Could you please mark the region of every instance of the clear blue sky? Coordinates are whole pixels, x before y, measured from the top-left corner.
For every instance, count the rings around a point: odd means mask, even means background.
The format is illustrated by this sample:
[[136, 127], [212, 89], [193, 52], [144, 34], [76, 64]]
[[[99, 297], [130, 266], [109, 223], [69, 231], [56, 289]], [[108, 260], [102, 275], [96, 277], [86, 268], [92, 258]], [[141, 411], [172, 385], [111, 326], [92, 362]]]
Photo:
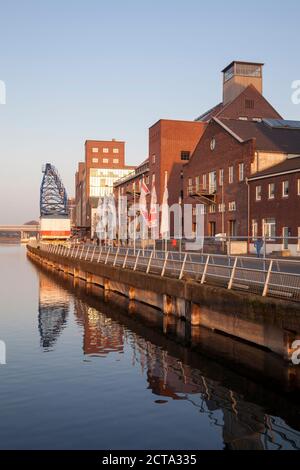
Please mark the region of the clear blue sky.
[[84, 140], [89, 139], [125, 139], [128, 165], [138, 163], [147, 156], [148, 138], [148, 127], [160, 118], [192, 119], [221, 100], [221, 69], [233, 59], [265, 62], [264, 79], [264, 95], [287, 118], [300, 120], [300, 107], [291, 103], [291, 82], [300, 78], [299, 53], [300, 0], [271, 1], [267, 0], [245, 2], [234, 0], [205, 2], [198, 0], [42, 0], [1, 0], [0, 5], [0, 80], [5, 81], [7, 89], [7, 105], [0, 105], [0, 223], [19, 223], [38, 216], [39, 190], [42, 164], [49, 161], [57, 166], [70, 195], [74, 193], [74, 175], [78, 160], [84, 159]]

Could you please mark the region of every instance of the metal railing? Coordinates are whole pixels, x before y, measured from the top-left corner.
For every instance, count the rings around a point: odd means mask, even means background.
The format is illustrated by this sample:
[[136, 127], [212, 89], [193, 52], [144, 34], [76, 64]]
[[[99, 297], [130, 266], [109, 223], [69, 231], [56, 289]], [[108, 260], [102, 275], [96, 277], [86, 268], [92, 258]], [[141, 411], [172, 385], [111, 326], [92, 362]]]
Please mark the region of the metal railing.
[[73, 259], [77, 259], [146, 273], [181, 280], [192, 280], [202, 284], [221, 286], [229, 290], [235, 290], [257, 294], [266, 297], [275, 297], [288, 300], [300, 301], [300, 261], [285, 259], [256, 258], [248, 256], [236, 256], [200, 253], [149, 250], [141, 248], [134, 251], [134, 248], [98, 246], [94, 244], [81, 244], [77, 243], [55, 244], [40, 242], [39, 248], [50, 253]]

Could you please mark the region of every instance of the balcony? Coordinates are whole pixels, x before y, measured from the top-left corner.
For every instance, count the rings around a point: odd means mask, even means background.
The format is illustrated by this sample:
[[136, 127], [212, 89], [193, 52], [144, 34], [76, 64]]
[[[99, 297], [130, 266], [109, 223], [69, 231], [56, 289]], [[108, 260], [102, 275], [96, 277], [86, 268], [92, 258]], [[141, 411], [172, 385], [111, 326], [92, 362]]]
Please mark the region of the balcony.
[[204, 186], [200, 184], [199, 185], [189, 186], [188, 185], [187, 192], [187, 196], [194, 198], [199, 200], [200, 203], [208, 205], [212, 204], [216, 204], [216, 185], [210, 185]]

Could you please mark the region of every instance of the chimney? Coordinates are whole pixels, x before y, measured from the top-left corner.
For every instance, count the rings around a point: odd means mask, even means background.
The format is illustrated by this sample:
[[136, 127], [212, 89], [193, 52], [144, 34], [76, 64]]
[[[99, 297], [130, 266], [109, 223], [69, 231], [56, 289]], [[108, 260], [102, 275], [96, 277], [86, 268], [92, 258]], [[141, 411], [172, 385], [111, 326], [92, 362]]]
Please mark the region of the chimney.
[[264, 64], [260, 63], [234, 61], [226, 67], [223, 71], [223, 104], [225, 105], [229, 103], [235, 99], [241, 92], [251, 84], [262, 94], [263, 88], [263, 83], [262, 68]]

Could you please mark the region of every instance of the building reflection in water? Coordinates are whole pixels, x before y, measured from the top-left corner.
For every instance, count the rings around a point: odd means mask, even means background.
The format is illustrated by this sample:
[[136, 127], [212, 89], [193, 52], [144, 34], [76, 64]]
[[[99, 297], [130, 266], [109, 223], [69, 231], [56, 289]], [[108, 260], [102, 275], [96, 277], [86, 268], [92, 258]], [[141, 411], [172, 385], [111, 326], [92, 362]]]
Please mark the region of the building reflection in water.
[[47, 351], [52, 349], [57, 340], [67, 323], [67, 318], [69, 313], [70, 303], [70, 295], [67, 290], [62, 288], [46, 274], [40, 271], [39, 278], [39, 293], [38, 326], [40, 337], [41, 346]]
[[[233, 450], [260, 449], [300, 449], [300, 433], [287, 425], [284, 420], [266, 412], [267, 406], [254, 403], [249, 400], [258, 394], [266, 395], [263, 400], [272, 402], [273, 396], [250, 380], [248, 385], [245, 377], [235, 375], [245, 393], [237, 392], [230, 388], [231, 380], [226, 369], [218, 381], [210, 371], [215, 367], [213, 360], [199, 356], [195, 365], [195, 361], [189, 361], [189, 353], [183, 355], [179, 345], [172, 342], [172, 355], [164, 344], [168, 329], [163, 318], [158, 316], [160, 331], [154, 333], [153, 314], [151, 328], [145, 328], [145, 312], [143, 322], [132, 323], [132, 318], [136, 313], [132, 305], [129, 313], [123, 312], [121, 317], [116, 314], [117, 308], [99, 301], [99, 291], [97, 291], [97, 301], [90, 291], [81, 288], [74, 292], [71, 282], [61, 278], [61, 283], [74, 294], [74, 312], [76, 320], [83, 330], [83, 350], [85, 355], [105, 357], [111, 353], [123, 353], [125, 349], [131, 351], [133, 367], [139, 367], [147, 382], [147, 387], [156, 397], [154, 401], [160, 405], [172, 400], [185, 400], [201, 414], [206, 415], [213, 427], [219, 427], [223, 435], [224, 448]], [[70, 300], [67, 290], [61, 288], [58, 276], [54, 278], [40, 272], [40, 293], [39, 326], [42, 346], [49, 349], [54, 343], [66, 324]], [[176, 325], [176, 320], [172, 319], [174, 329], [182, 336], [182, 325]], [[289, 404], [287, 398], [283, 405], [284, 412], [289, 409], [289, 417], [293, 412], [288, 408]]]
[[97, 354], [106, 355], [112, 352], [123, 352], [124, 344], [129, 343], [132, 351], [132, 361], [133, 367], [139, 365], [141, 372], [147, 379], [148, 387], [157, 398], [156, 402], [163, 405], [168, 399], [177, 400], [186, 400], [201, 413], [207, 415], [212, 425], [223, 429], [224, 446], [228, 449], [258, 449], [300, 448], [300, 434], [287, 426], [284, 421], [266, 414], [262, 407], [248, 401], [242, 396], [225, 387], [221, 384], [203, 375], [200, 370], [191, 367], [170, 354], [163, 348], [154, 344], [96, 309], [88, 306], [85, 301], [79, 299], [75, 300], [75, 314], [84, 329], [84, 353], [93, 355]]
[[124, 336], [124, 328], [120, 325], [104, 315], [100, 313], [95, 309], [86, 305], [82, 300], [75, 298], [74, 303], [74, 312], [78, 322], [83, 326], [83, 350], [85, 355], [103, 355], [105, 356], [111, 352], [123, 353]]

